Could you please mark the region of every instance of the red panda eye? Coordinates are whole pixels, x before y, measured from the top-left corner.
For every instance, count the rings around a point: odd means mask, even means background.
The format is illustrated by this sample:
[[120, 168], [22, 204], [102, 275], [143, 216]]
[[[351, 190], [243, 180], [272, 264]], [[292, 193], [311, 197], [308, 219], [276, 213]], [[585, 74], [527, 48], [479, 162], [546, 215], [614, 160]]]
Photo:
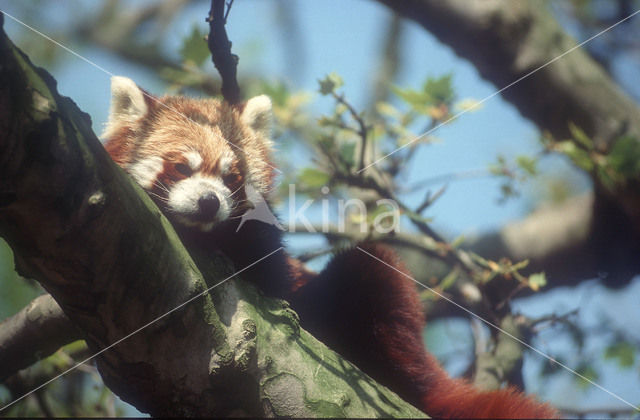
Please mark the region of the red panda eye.
[[187, 165], [182, 163], [179, 163], [175, 164], [175, 170], [181, 174], [186, 176], [190, 176], [193, 172], [193, 170]]
[[228, 186], [233, 186], [239, 181], [238, 176], [236, 173], [230, 173], [229, 174], [225, 174], [222, 178], [224, 183]]

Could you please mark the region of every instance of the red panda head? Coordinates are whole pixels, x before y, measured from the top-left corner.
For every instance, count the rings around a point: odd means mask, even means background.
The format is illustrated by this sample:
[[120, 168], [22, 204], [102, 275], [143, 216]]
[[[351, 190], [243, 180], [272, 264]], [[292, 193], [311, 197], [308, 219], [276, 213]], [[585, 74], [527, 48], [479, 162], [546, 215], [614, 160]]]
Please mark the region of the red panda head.
[[111, 103], [109, 119], [102, 137], [106, 140], [105, 147], [115, 161], [122, 167], [143, 187], [170, 218], [179, 223], [208, 231], [219, 223], [242, 214], [247, 208], [245, 186], [250, 185], [265, 198], [268, 194], [274, 177], [274, 168], [269, 163], [272, 144], [269, 138], [271, 103], [267, 96], [257, 96], [238, 106], [232, 106], [214, 99], [195, 99], [175, 96], [153, 97], [138, 87], [131, 79], [113, 76], [111, 83]]

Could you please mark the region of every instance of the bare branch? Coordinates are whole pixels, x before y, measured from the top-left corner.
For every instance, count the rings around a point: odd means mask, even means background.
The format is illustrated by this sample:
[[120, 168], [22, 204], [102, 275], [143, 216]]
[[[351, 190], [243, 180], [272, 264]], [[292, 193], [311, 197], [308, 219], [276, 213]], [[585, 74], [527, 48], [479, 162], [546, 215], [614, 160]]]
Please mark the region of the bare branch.
[[360, 154], [358, 168], [359, 173], [364, 174], [360, 172], [365, 165], [366, 152], [367, 142], [368, 128], [363, 118], [350, 103], [345, 99], [344, 95], [340, 95], [332, 91], [331, 94], [334, 99], [340, 104], [344, 105], [352, 118], [358, 125], [358, 129], [354, 129], [348, 125], [341, 128], [347, 129], [357, 134], [360, 139]]
[[224, 99], [231, 104], [238, 104], [241, 100], [240, 88], [236, 80], [237, 67], [239, 59], [237, 55], [231, 53], [231, 48], [232, 44], [228, 38], [225, 27], [226, 21], [233, 2], [230, 2], [225, 13], [225, 0], [212, 0], [209, 14], [206, 20], [209, 24], [210, 30], [208, 37], [208, 45], [212, 55], [212, 60], [222, 79], [222, 86], [221, 91]]
[[80, 333], [63, 312], [60, 307], [51, 296], [47, 294], [34, 299], [31, 303], [17, 314], [0, 323], [0, 372], [0, 383], [16, 372], [29, 366], [39, 360], [52, 354], [64, 345], [76, 340], [82, 338]]

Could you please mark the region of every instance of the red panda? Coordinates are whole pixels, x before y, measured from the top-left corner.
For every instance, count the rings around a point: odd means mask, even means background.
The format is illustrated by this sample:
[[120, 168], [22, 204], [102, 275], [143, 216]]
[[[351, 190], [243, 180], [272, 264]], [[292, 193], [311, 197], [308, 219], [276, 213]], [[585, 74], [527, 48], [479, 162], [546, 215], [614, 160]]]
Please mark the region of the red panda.
[[[255, 97], [240, 105], [233, 106], [217, 100], [167, 96], [156, 98], [143, 91], [131, 79], [114, 76], [111, 87], [112, 97], [109, 119], [104, 133], [105, 147], [115, 161], [143, 187], [171, 221], [187, 246], [218, 250], [230, 258], [239, 270], [282, 246], [282, 233], [277, 224], [241, 218], [249, 210], [248, 191], [252, 190], [268, 200], [275, 174], [270, 159], [272, 144], [270, 139], [271, 101], [265, 96]], [[512, 389], [485, 392], [477, 390], [463, 380], [450, 378], [432, 355], [425, 350], [422, 338], [424, 316], [415, 285], [400, 273], [408, 273], [393, 251], [379, 244], [365, 243], [359, 247], [398, 270], [390, 269], [356, 248], [338, 253], [319, 275], [307, 270], [302, 263], [288, 256], [282, 251], [244, 272], [243, 277], [255, 283], [265, 294], [286, 299], [298, 313], [303, 327], [373, 378], [431, 416], [475, 418], [548, 418], [558, 416], [554, 409]]]

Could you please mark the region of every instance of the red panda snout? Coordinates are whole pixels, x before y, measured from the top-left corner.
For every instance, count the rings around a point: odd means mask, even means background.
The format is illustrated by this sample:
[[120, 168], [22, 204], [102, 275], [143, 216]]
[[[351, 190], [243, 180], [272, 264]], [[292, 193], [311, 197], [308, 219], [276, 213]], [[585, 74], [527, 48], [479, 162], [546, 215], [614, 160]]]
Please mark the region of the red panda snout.
[[169, 188], [166, 205], [169, 213], [175, 217], [176, 221], [187, 226], [196, 227], [204, 231], [209, 231], [218, 223], [228, 219], [235, 207], [231, 190], [218, 178], [197, 174], [179, 181]]
[[167, 216], [176, 222], [189, 227], [194, 227], [203, 231], [210, 231], [217, 224], [226, 220], [242, 209], [236, 201], [244, 199], [244, 191], [240, 191], [243, 185], [240, 180], [230, 176], [236, 159], [232, 152], [225, 153], [217, 160], [217, 164], [210, 166], [204, 165], [203, 159], [199, 152], [191, 151], [175, 154], [170, 158], [162, 158], [158, 156], [146, 157], [124, 167], [150, 195], [159, 206], [164, 209]]

